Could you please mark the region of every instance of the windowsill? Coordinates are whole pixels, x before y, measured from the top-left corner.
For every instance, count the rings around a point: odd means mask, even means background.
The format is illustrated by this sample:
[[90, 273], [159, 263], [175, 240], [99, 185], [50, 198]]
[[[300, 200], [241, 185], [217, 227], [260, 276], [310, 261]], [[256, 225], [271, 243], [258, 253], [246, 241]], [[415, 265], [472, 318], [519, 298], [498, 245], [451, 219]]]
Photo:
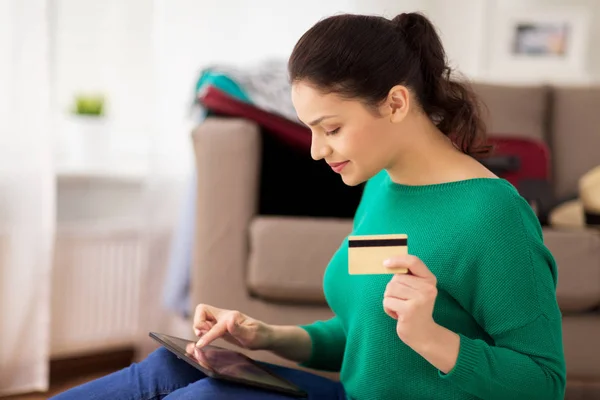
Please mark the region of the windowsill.
[[56, 175], [59, 180], [102, 179], [112, 179], [130, 181], [143, 181], [147, 176], [147, 172], [146, 168], [133, 168], [129, 167], [125, 168], [118, 168], [113, 166], [101, 167], [75, 167], [57, 166]]
[[104, 179], [139, 182], [147, 178], [148, 174], [148, 161], [146, 157], [136, 156], [129, 154], [112, 157], [104, 161], [99, 162], [69, 161], [60, 159], [56, 160], [56, 175], [59, 180], [77, 180]]

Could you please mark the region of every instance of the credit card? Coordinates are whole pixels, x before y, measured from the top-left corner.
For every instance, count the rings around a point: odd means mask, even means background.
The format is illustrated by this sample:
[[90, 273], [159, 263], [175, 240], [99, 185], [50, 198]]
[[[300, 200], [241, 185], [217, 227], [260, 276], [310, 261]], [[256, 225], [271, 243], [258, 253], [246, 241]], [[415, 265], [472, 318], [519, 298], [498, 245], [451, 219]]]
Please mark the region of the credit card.
[[408, 269], [404, 268], [387, 268], [383, 266], [383, 261], [389, 258], [408, 254], [408, 238], [406, 234], [386, 234], [382, 235], [370, 235], [348, 236], [348, 267], [350, 275], [379, 274], [389, 274], [408, 273]]

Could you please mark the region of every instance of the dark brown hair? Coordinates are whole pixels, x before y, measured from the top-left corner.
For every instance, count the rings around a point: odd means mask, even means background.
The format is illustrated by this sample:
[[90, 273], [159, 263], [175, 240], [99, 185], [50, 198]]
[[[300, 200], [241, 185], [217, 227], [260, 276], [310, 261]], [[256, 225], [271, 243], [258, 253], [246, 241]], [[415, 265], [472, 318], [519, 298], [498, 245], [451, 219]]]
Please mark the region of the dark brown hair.
[[445, 135], [449, 136], [464, 153], [474, 156], [485, 156], [491, 148], [485, 144], [486, 127], [481, 114], [481, 105], [469, 85], [452, 79], [452, 69], [448, 66], [444, 49], [434, 26], [424, 15], [417, 13], [403, 13], [390, 20], [383, 17], [347, 14], [333, 16], [319, 21], [299, 39], [289, 59], [288, 68], [291, 82], [305, 80], [327, 93], [333, 92], [344, 97], [359, 99], [374, 109], [386, 99], [391, 88], [399, 84], [406, 86], [415, 96], [421, 108]]

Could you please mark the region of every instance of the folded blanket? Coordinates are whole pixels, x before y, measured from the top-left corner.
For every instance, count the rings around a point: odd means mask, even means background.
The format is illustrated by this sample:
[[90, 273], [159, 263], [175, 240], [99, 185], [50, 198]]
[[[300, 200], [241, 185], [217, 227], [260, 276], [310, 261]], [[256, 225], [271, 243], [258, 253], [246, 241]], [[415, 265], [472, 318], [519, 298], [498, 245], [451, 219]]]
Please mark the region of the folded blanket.
[[263, 110], [283, 117], [295, 122], [299, 122], [291, 98], [291, 86], [287, 69], [287, 63], [282, 60], [267, 60], [251, 68], [242, 68], [229, 65], [217, 65], [206, 68], [202, 72], [196, 86], [196, 97], [202, 97], [203, 91], [212, 86], [240, 100], [250, 103]]

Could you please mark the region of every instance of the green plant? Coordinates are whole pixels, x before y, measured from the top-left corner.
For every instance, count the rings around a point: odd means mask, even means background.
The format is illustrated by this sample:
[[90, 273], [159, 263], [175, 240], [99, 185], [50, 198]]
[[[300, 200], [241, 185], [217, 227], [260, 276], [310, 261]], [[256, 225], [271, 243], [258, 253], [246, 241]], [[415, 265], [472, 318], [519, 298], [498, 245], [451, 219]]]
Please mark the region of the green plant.
[[103, 96], [99, 95], [77, 95], [75, 98], [75, 103], [73, 112], [78, 115], [97, 116], [101, 116], [104, 114], [104, 110], [105, 100]]

